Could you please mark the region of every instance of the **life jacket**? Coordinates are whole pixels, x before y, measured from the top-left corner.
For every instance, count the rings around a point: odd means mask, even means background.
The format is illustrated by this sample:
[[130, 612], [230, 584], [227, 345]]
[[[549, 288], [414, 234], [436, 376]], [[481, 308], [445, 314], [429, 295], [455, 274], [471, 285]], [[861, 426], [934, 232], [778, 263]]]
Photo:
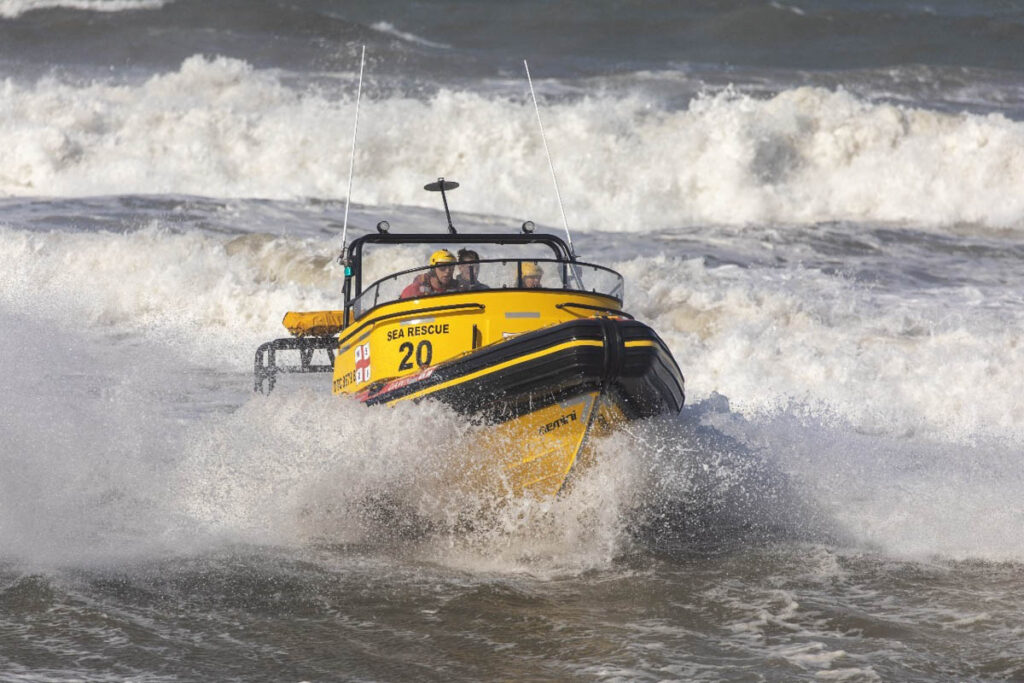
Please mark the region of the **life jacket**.
[[415, 298], [420, 296], [424, 296], [458, 290], [458, 286], [454, 277], [447, 288], [441, 285], [440, 280], [432, 276], [432, 272], [424, 272], [414, 278], [413, 282], [404, 289], [399, 297], [402, 299]]

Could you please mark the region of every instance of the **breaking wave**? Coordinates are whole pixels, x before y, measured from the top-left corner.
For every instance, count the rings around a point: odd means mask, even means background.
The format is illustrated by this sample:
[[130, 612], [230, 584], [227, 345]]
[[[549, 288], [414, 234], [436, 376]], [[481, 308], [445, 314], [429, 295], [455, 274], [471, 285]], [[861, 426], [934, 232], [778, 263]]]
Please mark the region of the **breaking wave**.
[[[1019, 560], [1024, 549], [1013, 501], [1023, 473], [1014, 446], [1015, 370], [1007, 365], [1005, 388], [969, 376], [962, 382], [963, 404], [943, 395], [943, 375], [888, 371], [888, 365], [943, 368], [940, 359], [956, 355], [965, 333], [879, 345], [857, 360], [857, 305], [841, 313], [846, 327], [831, 327], [806, 306], [742, 280], [739, 272], [655, 259], [618, 264], [666, 283], [687, 267], [690, 296], [681, 303], [682, 289], [654, 286], [639, 313], [654, 320], [687, 372], [692, 394], [682, 416], [636, 423], [600, 444], [599, 465], [567, 496], [551, 501], [496, 501], [460, 489], [461, 471], [481, 455], [473, 426], [445, 407], [428, 403], [376, 410], [330, 396], [323, 384], [281, 387], [268, 397], [252, 397], [248, 371], [253, 346], [263, 335], [246, 327], [275, 326], [286, 299], [315, 303], [328, 276], [320, 265], [298, 263], [284, 282], [263, 281], [268, 255], [259, 249], [231, 251], [234, 237], [165, 233], [150, 228], [126, 235], [0, 232], [5, 262], [19, 264], [13, 281], [5, 281], [0, 342], [19, 361], [6, 374], [8, 390], [0, 404], [0, 464], [8, 474], [0, 484], [0, 537], [8, 553], [44, 562], [108, 561], [127, 555], [185, 552], [211, 543], [302, 544], [374, 544], [383, 551], [472, 570], [558, 575], [607, 566], [638, 548], [674, 553], [775, 536], [873, 547], [888, 553]], [[710, 386], [729, 387], [736, 404], [706, 392]], [[856, 383], [836, 380], [856, 368], [868, 368]], [[272, 251], [297, 250], [305, 244], [283, 240]], [[983, 411], [1007, 411], [1002, 427]], [[965, 403], [980, 405], [962, 422]]]
[[[549, 103], [542, 110], [571, 225], [578, 229], [626, 231], [696, 225], [805, 224], [842, 219], [941, 228], [1024, 229], [1024, 124], [997, 114], [948, 113], [865, 100], [844, 91], [803, 87], [760, 98], [729, 90], [697, 97], [684, 109], [665, 108], [652, 94], [602, 95]], [[0, 194], [55, 196], [173, 193], [243, 197], [339, 197], [346, 186], [353, 107], [349, 98], [290, 82], [233, 59], [195, 57], [185, 60], [179, 71], [155, 76], [139, 84], [72, 84], [50, 77], [28, 84], [4, 81], [0, 106], [6, 124], [0, 132]], [[361, 204], [434, 206], [421, 188], [424, 180], [444, 174], [463, 183], [452, 204], [461, 211], [528, 218], [556, 226], [560, 221], [531, 105], [525, 100], [443, 89], [425, 98], [382, 96], [364, 101], [353, 200]]]
[[226, 239], [197, 232], [181, 234], [153, 226], [131, 233], [35, 233], [0, 228], [0, 256], [11, 264], [1, 275], [0, 303], [9, 310], [62, 324], [77, 323], [106, 333], [143, 336], [174, 348], [186, 356], [220, 366], [246, 367], [250, 361], [253, 339], [285, 333], [280, 324], [284, 311], [298, 309], [320, 310], [337, 306], [333, 258], [322, 253], [323, 244], [277, 238], [264, 234], [234, 236]]
[[16, 18], [27, 12], [44, 9], [59, 8], [65, 8], [88, 11], [111, 12], [145, 9], [153, 10], [161, 8], [174, 0], [0, 0], [0, 17], [11, 19]]
[[[616, 241], [594, 241], [594, 259], [623, 272], [628, 282], [626, 308], [659, 330], [688, 376], [691, 398], [701, 399], [716, 391], [729, 396], [744, 415], [768, 415], [795, 409], [833, 416], [867, 432], [902, 434], [951, 442], [1021, 438], [1024, 403], [1017, 398], [1016, 380], [1024, 371], [1024, 347], [1019, 340], [1021, 319], [1010, 301], [995, 309], [1000, 294], [970, 282], [927, 288], [909, 296], [811, 268], [797, 273], [769, 268], [717, 267], [701, 258], [639, 256], [620, 262]], [[223, 235], [193, 230], [181, 233], [156, 223], [131, 233], [35, 232], [0, 228], [0, 257], [8, 265], [0, 276], [0, 303], [9, 310], [40, 319], [83, 324], [94, 330], [156, 340], [197, 363], [241, 370], [249, 366], [256, 343], [284, 334], [280, 319], [287, 310], [320, 310], [338, 307], [340, 275], [331, 240], [262, 234]], [[987, 275], [997, 281], [1014, 275], [997, 264], [988, 266]]]

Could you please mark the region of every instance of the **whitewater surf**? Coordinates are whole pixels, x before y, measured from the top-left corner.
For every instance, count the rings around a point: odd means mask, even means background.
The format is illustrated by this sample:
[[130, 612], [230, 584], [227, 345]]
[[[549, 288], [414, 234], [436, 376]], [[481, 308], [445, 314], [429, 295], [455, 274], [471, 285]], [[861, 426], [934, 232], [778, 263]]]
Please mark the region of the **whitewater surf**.
[[[440, 13], [405, 3], [0, 0], [0, 338], [5, 370], [0, 402], [0, 677], [11, 680], [407, 679], [1018, 680], [1024, 673], [1019, 627], [1024, 561], [1022, 347], [1024, 113], [1021, 11], [1013, 5], [886, 3], [639, 3], [627, 22], [612, 3], [567, 4], [550, 17], [535, 2]], [[447, 487], [442, 476], [480, 457], [478, 426], [433, 401], [376, 410], [328, 395], [313, 376], [252, 396], [252, 349], [279, 334], [283, 310], [331, 310], [341, 302], [339, 252], [360, 44], [369, 60], [348, 229], [362, 237], [385, 215], [395, 231], [428, 232], [446, 221], [422, 183], [443, 173], [463, 182], [453, 220], [477, 234], [530, 219], [554, 234], [562, 225], [520, 64], [528, 56], [578, 254], [626, 278], [624, 308], [657, 331], [675, 358], [686, 358], [687, 405], [678, 416], [642, 420], [602, 442], [599, 464], [564, 498], [510, 504], [475, 526], [484, 502]], [[408, 248], [385, 264], [399, 271], [423, 266], [422, 252]], [[525, 198], [551, 198], [522, 216]]]

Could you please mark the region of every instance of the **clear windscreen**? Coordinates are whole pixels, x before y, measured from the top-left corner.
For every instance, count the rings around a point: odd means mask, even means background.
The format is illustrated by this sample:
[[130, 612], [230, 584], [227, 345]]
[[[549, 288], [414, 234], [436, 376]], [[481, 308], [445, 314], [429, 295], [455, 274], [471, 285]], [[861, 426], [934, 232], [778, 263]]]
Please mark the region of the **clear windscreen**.
[[585, 263], [560, 261], [550, 258], [501, 258], [442, 265], [438, 267], [422, 266], [388, 274], [369, 285], [354, 302], [354, 314], [358, 318], [377, 306], [401, 299], [420, 298], [443, 294], [504, 289], [570, 290], [602, 294], [621, 301], [623, 297], [623, 279], [618, 273], [603, 267]]

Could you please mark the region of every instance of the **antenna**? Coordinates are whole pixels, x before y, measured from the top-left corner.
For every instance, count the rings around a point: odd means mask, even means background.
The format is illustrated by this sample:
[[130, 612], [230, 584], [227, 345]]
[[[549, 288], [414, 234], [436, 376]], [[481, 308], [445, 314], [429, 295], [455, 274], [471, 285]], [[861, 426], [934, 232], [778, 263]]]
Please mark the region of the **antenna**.
[[448, 223], [448, 227], [450, 234], [457, 234], [453, 225], [446, 197], [446, 191], [455, 189], [459, 187], [459, 183], [452, 181], [446, 181], [444, 177], [439, 177], [437, 182], [425, 185], [424, 189], [430, 191], [437, 191], [441, 192]]
[[540, 115], [539, 108], [527, 62], [524, 58], [524, 64], [531, 94], [542, 139], [552, 177], [554, 188], [567, 238], [570, 254], [575, 261], [575, 254], [565, 213], [558, 186], [557, 179], [546, 137]]
[[358, 129], [359, 107], [361, 96], [361, 90], [365, 60], [365, 45], [362, 45], [359, 76], [357, 91], [355, 119], [350, 160], [350, 169], [343, 225], [342, 244], [342, 250], [339, 260], [348, 267], [346, 261], [347, 227], [353, 180], [357, 133]]

